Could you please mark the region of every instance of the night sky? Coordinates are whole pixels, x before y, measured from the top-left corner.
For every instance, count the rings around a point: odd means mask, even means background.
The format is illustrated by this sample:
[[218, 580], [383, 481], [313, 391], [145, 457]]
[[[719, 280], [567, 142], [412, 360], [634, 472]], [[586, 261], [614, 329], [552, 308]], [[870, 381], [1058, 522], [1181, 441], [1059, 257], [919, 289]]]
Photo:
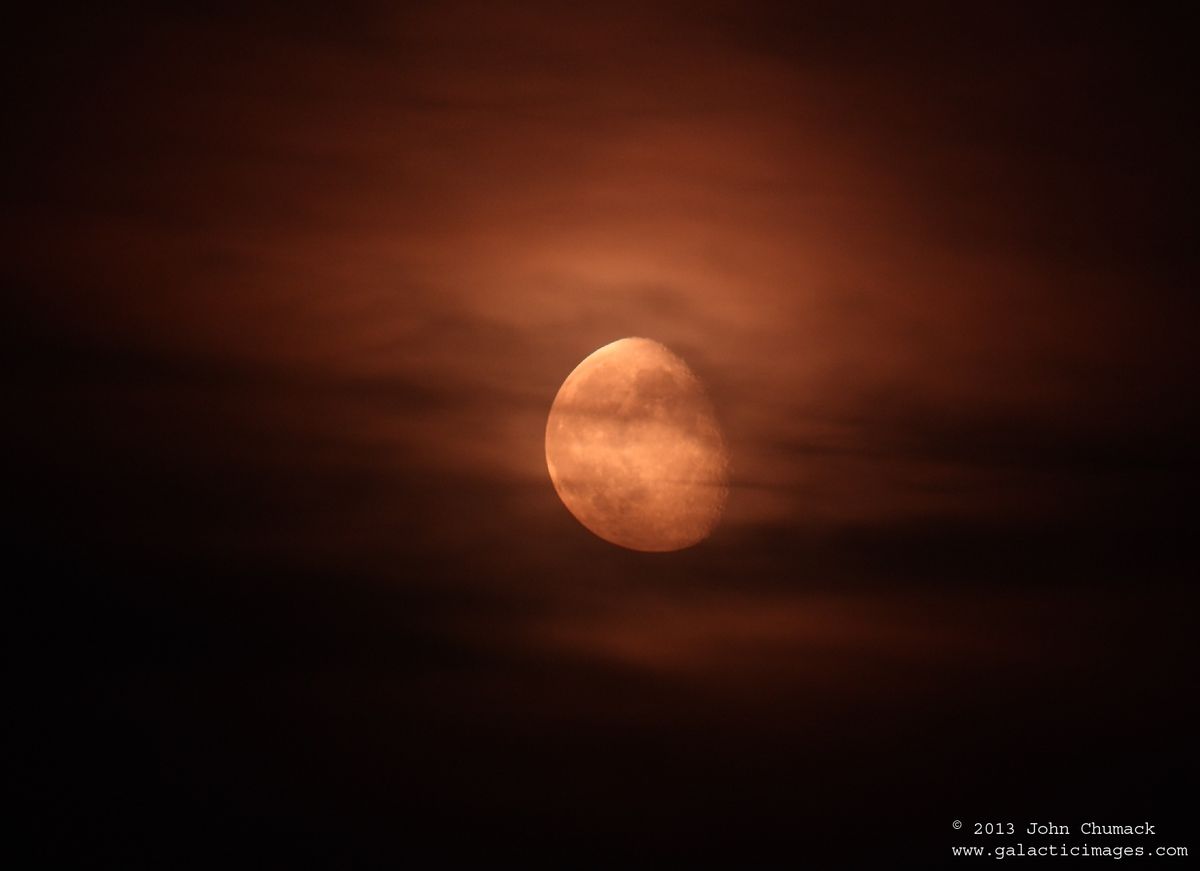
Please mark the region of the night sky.
[[[1195, 42], [1180, 19], [1089, 4], [604, 3], [200, 4], [5, 15], [4, 250], [9, 518], [6, 783], [19, 802], [4, 840], [18, 867], [437, 867], [452, 860], [696, 866], [930, 867], [970, 840], [951, 820], [1160, 821], [1165, 841], [1193, 846], [1197, 765], [1196, 548], [1198, 135]], [[708, 541], [673, 554], [627, 552], [591, 535], [559, 502], [544, 465], [545, 418], [562, 380], [594, 349], [625, 336], [649, 336], [680, 354], [706, 383], [732, 455], [726, 517]]]

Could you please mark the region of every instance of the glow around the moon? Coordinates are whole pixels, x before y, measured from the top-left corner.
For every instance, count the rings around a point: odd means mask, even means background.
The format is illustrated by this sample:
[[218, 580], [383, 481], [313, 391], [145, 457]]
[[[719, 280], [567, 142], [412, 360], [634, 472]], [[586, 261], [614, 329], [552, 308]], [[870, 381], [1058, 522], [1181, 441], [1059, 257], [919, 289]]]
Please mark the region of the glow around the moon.
[[565, 380], [552, 405], [546, 428], [546, 460], [553, 486], [568, 509], [585, 527], [609, 542], [640, 551], [670, 551], [688, 547], [707, 537], [719, 521], [728, 493], [728, 456], [724, 440], [703, 385], [685, 362], [662, 344], [645, 338], [625, 338], [604, 346], [585, 358]]

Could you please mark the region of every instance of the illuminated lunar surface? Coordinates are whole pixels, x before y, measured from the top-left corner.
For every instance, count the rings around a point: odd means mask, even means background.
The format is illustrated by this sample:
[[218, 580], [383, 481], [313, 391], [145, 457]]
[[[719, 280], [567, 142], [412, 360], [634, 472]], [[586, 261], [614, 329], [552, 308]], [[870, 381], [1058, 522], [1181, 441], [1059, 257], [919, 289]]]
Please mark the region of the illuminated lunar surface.
[[726, 446], [704, 386], [684, 361], [661, 344], [645, 338], [625, 338], [604, 346], [585, 358], [566, 379], [553, 402], [546, 427], [546, 460], [552, 483], [566, 507], [586, 528], [611, 543], [639, 551], [673, 551], [691, 546], [707, 537], [719, 522], [728, 492], [728, 456]]

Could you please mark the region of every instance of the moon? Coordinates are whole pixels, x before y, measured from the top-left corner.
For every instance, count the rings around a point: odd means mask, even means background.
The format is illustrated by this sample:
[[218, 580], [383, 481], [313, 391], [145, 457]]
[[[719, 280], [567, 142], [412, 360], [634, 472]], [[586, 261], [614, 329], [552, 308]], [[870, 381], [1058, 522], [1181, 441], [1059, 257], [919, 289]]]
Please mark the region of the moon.
[[567, 509], [586, 528], [608, 542], [636, 551], [659, 552], [680, 550], [706, 539], [718, 524], [728, 495], [729, 460], [726, 444], [704, 385], [683, 359], [658, 342], [645, 338], [624, 338], [599, 348], [579, 363], [560, 387], [548, 415], [545, 441], [546, 463], [553, 486]]

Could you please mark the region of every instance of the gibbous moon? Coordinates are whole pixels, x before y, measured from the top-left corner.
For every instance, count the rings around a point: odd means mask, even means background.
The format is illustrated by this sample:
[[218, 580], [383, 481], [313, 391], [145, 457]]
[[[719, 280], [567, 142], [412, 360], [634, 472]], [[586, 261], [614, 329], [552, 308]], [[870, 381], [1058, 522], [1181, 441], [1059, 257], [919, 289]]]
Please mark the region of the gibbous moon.
[[708, 537], [719, 521], [728, 493], [728, 450], [703, 384], [683, 360], [660, 343], [644, 338], [624, 338], [602, 347], [584, 359], [564, 381], [552, 405], [546, 427], [546, 461], [551, 480], [564, 505], [586, 528], [611, 543], [639, 551], [671, 551], [689, 547]]

